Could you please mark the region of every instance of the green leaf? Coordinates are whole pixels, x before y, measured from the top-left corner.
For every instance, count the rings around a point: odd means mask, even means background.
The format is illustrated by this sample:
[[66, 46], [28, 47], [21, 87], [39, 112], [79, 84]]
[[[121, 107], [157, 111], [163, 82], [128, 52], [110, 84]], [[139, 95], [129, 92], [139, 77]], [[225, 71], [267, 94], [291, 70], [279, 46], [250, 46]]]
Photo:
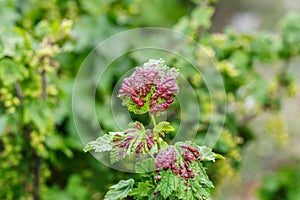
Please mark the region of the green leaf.
[[67, 187], [66, 188], [67, 192], [71, 198], [72, 199], [88, 199], [88, 189], [86, 187], [82, 187], [82, 183], [83, 185], [84, 183], [82, 179], [83, 179], [81, 175], [80, 175], [75, 174], [71, 175], [68, 181]]
[[0, 8], [0, 23], [2, 27], [8, 27], [14, 25], [19, 18], [20, 20], [21, 14], [17, 12], [16, 11], [15, 7], [16, 5], [14, 4], [18, 4], [15, 2], [5, 1], [1, 1]]
[[218, 159], [222, 159], [220, 160], [225, 159], [225, 157], [219, 154], [216, 154], [215, 158]]
[[95, 150], [95, 152], [98, 152], [111, 151], [112, 149], [111, 141], [113, 137], [113, 135], [105, 134], [105, 135], [98, 138], [94, 141], [87, 143], [83, 149], [84, 152], [87, 152], [91, 150]]
[[45, 139], [45, 144], [49, 149], [54, 150], [61, 150], [67, 157], [71, 158], [73, 156], [73, 152], [68, 148], [68, 146], [62, 136], [58, 134], [48, 134]]
[[174, 129], [170, 124], [169, 122], [163, 121], [159, 123], [158, 123], [156, 127], [155, 125], [154, 132], [160, 133], [163, 137], [164, 137], [166, 133], [173, 131], [174, 131]]
[[158, 190], [165, 199], [172, 194], [173, 191], [175, 191], [178, 185], [178, 178], [176, 174], [173, 174], [171, 170], [167, 170], [169, 171], [162, 171], [161, 175], [161, 179], [158, 184], [157, 188]]
[[219, 159], [223, 158], [222, 156], [213, 152], [212, 153], [212, 149], [208, 147], [204, 146], [197, 146], [198, 149], [201, 157], [203, 161], [212, 161], [214, 162], [216, 158], [221, 158]]
[[165, 198], [160, 194], [154, 195], [152, 192], [151, 196], [149, 196], [148, 200], [165, 200]]
[[133, 179], [129, 179], [127, 180], [122, 180], [118, 183], [115, 185], [111, 186], [109, 191], [107, 193], [104, 198], [104, 200], [117, 200], [121, 198], [124, 198], [128, 196], [129, 192], [131, 192], [131, 191], [133, 187], [134, 181]]
[[2, 135], [5, 129], [6, 125], [7, 118], [6, 115], [4, 115], [0, 117], [0, 137]]
[[196, 176], [197, 181], [204, 185], [206, 187], [210, 188], [214, 188], [214, 186], [212, 182], [210, 181], [205, 169], [204, 168], [202, 165], [202, 163], [200, 163], [198, 164], [198, 168], [200, 171], [200, 176]]
[[[0, 54], [0, 58], [4, 58], [5, 56], [13, 58], [15, 58], [20, 55], [18, 51], [25, 46], [24, 42], [24, 38], [18, 33], [16, 32], [17, 28], [19, 30], [23, 30], [15, 27], [15, 30], [11, 29], [1, 29], [0, 32], [0, 43], [2, 47], [1, 50]], [[0, 15], [1, 17], [1, 13]]]
[[214, 8], [212, 7], [197, 7], [197, 8], [193, 10], [192, 14], [191, 23], [194, 29], [197, 26], [201, 27], [205, 29], [209, 28], [211, 25], [211, 18], [214, 13]]
[[187, 199], [191, 199], [192, 200], [193, 198], [193, 196], [191, 192], [187, 192], [187, 188], [189, 188], [183, 183], [187, 181], [184, 179], [180, 179], [180, 181], [178, 185], [178, 187], [177, 194], [179, 199], [183, 199], [183, 200]]
[[22, 80], [27, 76], [28, 76], [28, 72], [27, 70], [22, 64], [15, 61], [11, 59], [5, 58], [0, 61], [0, 78], [2, 81], [4, 85], [9, 85], [13, 84], [17, 81], [21, 81]]
[[[196, 189], [197, 192], [194, 191], [193, 194], [195, 199], [208, 199], [210, 196], [210, 190], [207, 188], [200, 187], [197, 191]], [[193, 182], [192, 183], [193, 185]]]
[[152, 184], [148, 181], [144, 182], [139, 182], [137, 186], [137, 188], [133, 188], [131, 192], [129, 194], [130, 196], [134, 196], [136, 199], [140, 199], [141, 197], [145, 197], [149, 196], [150, 192], [151, 194], [153, 190], [153, 184]]
[[137, 173], [141, 173], [150, 172], [154, 170], [155, 160], [153, 158], [149, 158], [144, 160], [140, 162], [138, 162], [136, 163], [135, 168]]
[[25, 107], [24, 106], [23, 115], [23, 119], [25, 123], [29, 123], [31, 122], [37, 127], [40, 132], [45, 133], [49, 125], [51, 125], [51, 121], [48, 119], [52, 119], [52, 114], [48, 104], [44, 102], [40, 101], [33, 101]]
[[56, 150], [62, 148], [64, 145], [63, 139], [60, 135], [52, 134], [50, 136], [50, 134], [46, 136], [45, 142], [46, 146], [50, 149]]

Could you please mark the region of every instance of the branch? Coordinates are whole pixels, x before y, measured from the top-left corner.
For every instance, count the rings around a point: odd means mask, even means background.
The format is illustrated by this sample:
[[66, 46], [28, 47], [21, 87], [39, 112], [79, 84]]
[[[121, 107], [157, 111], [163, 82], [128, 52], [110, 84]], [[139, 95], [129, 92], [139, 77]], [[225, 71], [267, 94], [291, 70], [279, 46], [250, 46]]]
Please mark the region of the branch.
[[[154, 131], [154, 133], [155, 138], [157, 142], [157, 147], [159, 151], [160, 149], [160, 144], [159, 133], [157, 133]], [[154, 127], [153, 130], [154, 130], [155, 130], [156, 124], [157, 126], [154, 115], [152, 114], [150, 114], [152, 122]]]
[[245, 116], [239, 121], [238, 125], [240, 126], [244, 126], [254, 119], [258, 116], [258, 113], [251, 113], [253, 114], [249, 114]]
[[[34, 164], [33, 162], [33, 166], [31, 166], [31, 169], [34, 177], [33, 188], [33, 200], [39, 200], [40, 186], [40, 178], [41, 164], [42, 160], [40, 156], [39, 156], [34, 148], [30, 148], [32, 149], [32, 157]], [[31, 130], [31, 129], [28, 124], [23, 127], [25, 133], [25, 137], [29, 142], [31, 139], [31, 134], [30, 136]]]
[[280, 78], [279, 82], [279, 86], [277, 90], [277, 97], [282, 97], [283, 89], [285, 87], [283, 83], [282, 85], [282, 78], [286, 78], [287, 75], [290, 67], [291, 66], [290, 64], [290, 60], [287, 60], [287, 61], [283, 63], [283, 64], [280, 68], [277, 74], [277, 76], [281, 77]]
[[42, 93], [41, 98], [44, 99], [47, 97], [47, 79], [45, 70], [43, 71], [42, 72]]
[[15, 90], [17, 95], [20, 100], [21, 102], [24, 97], [23, 94], [22, 89], [19, 82], [17, 82], [14, 84]]
[[41, 161], [42, 161], [40, 156], [34, 151], [33, 153], [34, 165], [33, 171], [34, 175], [33, 192], [33, 199], [35, 200], [39, 200], [40, 186], [40, 177], [41, 165]]

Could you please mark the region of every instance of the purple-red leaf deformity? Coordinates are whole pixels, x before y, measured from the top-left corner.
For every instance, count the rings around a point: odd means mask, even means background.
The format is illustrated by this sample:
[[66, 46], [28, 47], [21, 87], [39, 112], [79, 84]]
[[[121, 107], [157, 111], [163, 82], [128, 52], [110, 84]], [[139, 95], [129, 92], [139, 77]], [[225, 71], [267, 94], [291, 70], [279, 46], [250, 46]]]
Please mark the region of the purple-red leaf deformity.
[[171, 147], [169, 148], [167, 148], [160, 151], [156, 158], [156, 161], [155, 166], [156, 170], [160, 170], [161, 168], [166, 171], [166, 169], [167, 171], [170, 167], [175, 174], [176, 168], [174, 166], [177, 160], [177, 154], [175, 150], [175, 148]]
[[175, 68], [171, 68], [164, 64], [164, 59], [156, 60], [150, 59], [149, 62], [145, 63], [140, 67], [136, 67], [134, 72], [129, 78], [125, 78], [123, 82], [119, 91], [119, 96], [122, 100], [122, 104], [128, 107], [130, 111], [138, 114], [142, 114], [147, 112], [154, 113], [162, 112], [166, 110], [170, 106], [179, 90], [176, 81], [178, 77], [178, 72]]

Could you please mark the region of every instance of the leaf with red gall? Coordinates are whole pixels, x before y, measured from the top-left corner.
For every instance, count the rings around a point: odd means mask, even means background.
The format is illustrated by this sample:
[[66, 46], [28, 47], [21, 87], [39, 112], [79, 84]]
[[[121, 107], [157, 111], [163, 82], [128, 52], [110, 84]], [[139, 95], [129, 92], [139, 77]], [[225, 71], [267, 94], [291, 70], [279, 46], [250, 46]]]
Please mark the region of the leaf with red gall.
[[125, 78], [122, 83], [118, 95], [118, 97], [122, 99], [122, 104], [128, 107], [128, 110], [137, 114], [142, 114], [148, 112], [153, 113], [164, 112], [170, 105], [174, 100], [174, 96], [178, 93], [179, 89], [177, 85], [176, 81], [178, 77], [178, 72], [175, 68], [171, 68], [165, 65], [164, 59], [156, 60], [150, 59], [149, 62], [144, 63], [143, 66], [136, 67], [134, 72], [129, 78]]
[[209, 195], [209, 190], [214, 187], [212, 182], [210, 181], [202, 164], [202, 160], [201, 155], [205, 152], [204, 157], [217, 155], [210, 154], [208, 149], [204, 148], [200, 148], [195, 144], [191, 142], [179, 142], [163, 149], [156, 155], [155, 160], [155, 177], [157, 185], [156, 189], [157, 189], [162, 196], [166, 199], [172, 194], [185, 194], [180, 197], [180, 199], [184, 199], [188, 196], [188, 199], [207, 199]]
[[196, 160], [196, 158], [193, 154], [192, 152], [188, 151], [184, 151], [183, 156], [184, 156], [184, 160], [190, 162], [190, 163]]
[[160, 151], [156, 157], [156, 162], [155, 164], [156, 170], [160, 170], [161, 168], [166, 171], [167, 170], [171, 167], [171, 165], [175, 163], [177, 160], [177, 155], [176, 151], [174, 147], [171, 146], [167, 148]]
[[111, 159], [111, 163], [114, 163], [126, 157], [134, 154], [138, 157], [149, 152], [152, 148], [155, 141], [154, 135], [152, 130], [146, 129], [144, 127], [142, 123], [138, 122], [134, 122], [129, 125], [129, 129], [125, 130], [122, 134], [120, 133], [114, 135], [112, 142], [113, 146], [111, 151], [110, 153]]

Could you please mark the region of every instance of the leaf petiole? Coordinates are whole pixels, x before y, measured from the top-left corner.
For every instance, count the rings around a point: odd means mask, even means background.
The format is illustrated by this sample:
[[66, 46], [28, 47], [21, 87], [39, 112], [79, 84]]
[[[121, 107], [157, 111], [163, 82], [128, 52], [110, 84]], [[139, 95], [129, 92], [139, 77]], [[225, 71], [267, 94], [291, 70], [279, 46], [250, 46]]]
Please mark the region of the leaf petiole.
[[154, 127], [153, 129], [155, 138], [157, 142], [157, 146], [158, 150], [159, 151], [161, 147], [160, 146], [160, 141], [159, 134], [156, 130], [157, 123], [156, 125], [156, 123], [154, 114], [150, 114], [151, 119]]

